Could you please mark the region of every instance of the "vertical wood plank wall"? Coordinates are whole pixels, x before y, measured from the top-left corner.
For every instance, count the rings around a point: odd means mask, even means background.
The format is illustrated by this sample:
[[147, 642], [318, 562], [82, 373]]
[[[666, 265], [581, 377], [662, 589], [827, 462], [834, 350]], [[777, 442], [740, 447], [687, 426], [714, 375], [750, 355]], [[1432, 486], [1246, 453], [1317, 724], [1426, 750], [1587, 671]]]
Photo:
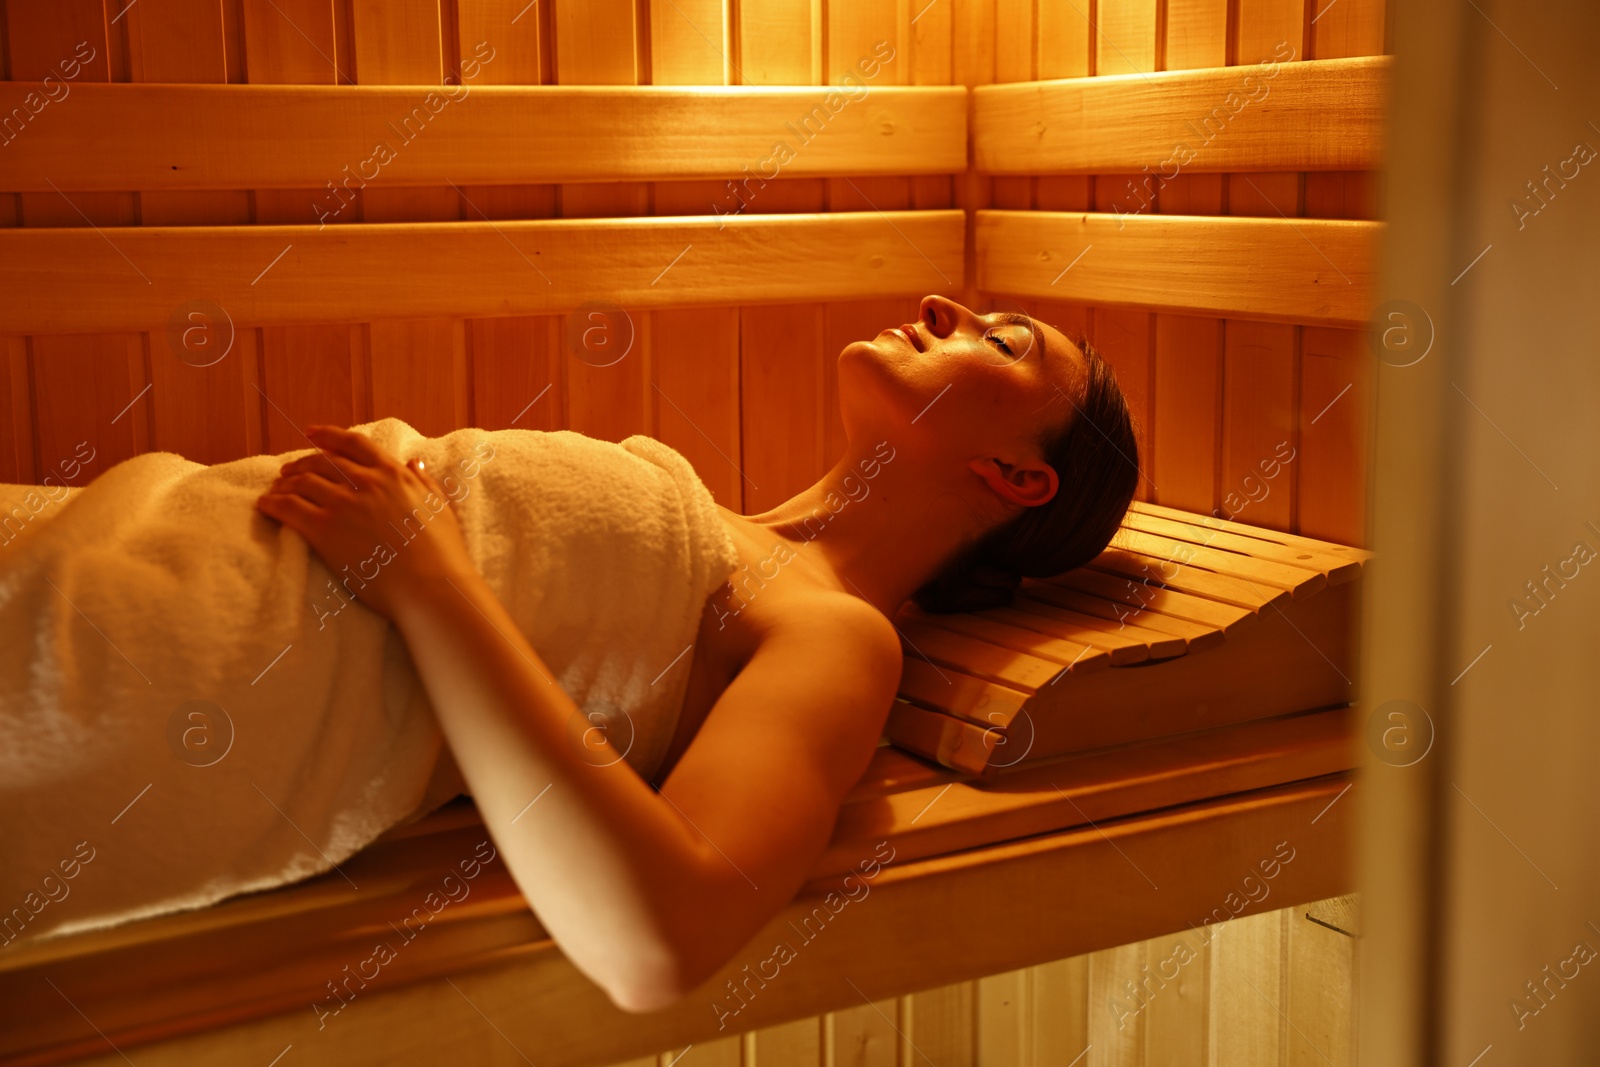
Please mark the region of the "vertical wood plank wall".
[[[687, 455], [722, 505], [753, 515], [817, 479], [843, 450], [834, 361], [844, 344], [916, 317], [916, 295], [893, 300], [597, 313], [609, 339], [632, 338], [627, 357], [604, 367], [567, 343], [567, 317], [402, 320], [349, 325], [238, 326], [229, 358], [204, 369], [176, 357], [163, 333], [0, 337], [0, 482], [36, 482], [86, 438], [99, 453], [81, 480], [141, 451], [163, 448], [206, 463], [306, 446], [297, 428], [315, 420], [351, 424], [395, 414], [430, 435], [461, 425], [575, 430], [610, 440], [647, 432]], [[494, 52], [476, 78], [480, 84], [837, 84], [883, 40], [895, 49], [874, 84], [965, 85], [1252, 63], [1287, 41], [1298, 60], [1383, 53], [1385, 0], [656, 0], [55, 0], [0, 0], [0, 78], [38, 80], [82, 41], [95, 49], [82, 80], [347, 85], [457, 83], [482, 41]], [[1231, 922], [1208, 945], [1188, 934], [1196, 959], [1120, 1026], [1114, 1004], [1139, 1007], [1128, 986], [1172, 956], [1175, 936], [874, 1003], [694, 1047], [684, 1067], [939, 1063], [1128, 1065], [1351, 1062], [1353, 942], [1288, 910]], [[1147, 465], [1141, 498], [1354, 544], [1364, 543], [1370, 359], [1359, 332], [1016, 299], [975, 291], [970, 232], [965, 278], [928, 277], [926, 287], [988, 310], [1002, 300], [1089, 339], [1112, 361], [1137, 408]], [[96, 226], [476, 220], [960, 207], [1377, 218], [1371, 174], [1183, 174], [1156, 190], [1146, 175], [987, 177], [971, 172], [940, 176], [382, 188], [277, 190], [0, 194], [0, 226]], [[1274, 479], [1262, 476], [1282, 440], [1296, 451]], [[506, 285], [544, 285], [533, 264]], [[202, 321], [220, 340], [228, 323]]]
[[[993, 294], [1075, 335], [1080, 330], [1114, 366], [1143, 428], [1141, 499], [1355, 545], [1364, 545], [1372, 357], [1361, 331], [1160, 313], [1110, 306], [1095, 307]], [[993, 69], [979, 56], [965, 84], [1135, 73], [1255, 63], [1293, 50], [1291, 61], [1384, 54], [1386, 6], [1381, 0], [993, 0]], [[1280, 173], [1181, 173], [1166, 182], [1151, 173], [1080, 176], [997, 177], [990, 180], [989, 203], [963, 202], [962, 206], [1069, 211], [1378, 219], [1375, 176], [1368, 172]], [[974, 201], [986, 195], [980, 179], [968, 183]]]
[[[633, 346], [616, 365], [598, 366], [568, 345], [563, 317], [239, 327], [231, 359], [202, 369], [178, 359], [161, 333], [4, 337], [0, 392], [6, 422], [0, 481], [34, 482], [86, 437], [100, 453], [83, 477], [142, 450], [171, 449], [203, 462], [305, 447], [296, 427], [310, 421], [356, 422], [397, 414], [431, 435], [468, 422], [489, 427], [570, 428], [607, 439], [649, 432], [686, 453], [722, 503], [751, 514], [767, 509], [819, 476], [842, 450], [834, 361], [842, 345], [913, 316], [915, 296], [904, 299], [627, 313], [619, 308], [594, 321]], [[1252, 63], [1290, 48], [1297, 60], [1383, 52], [1385, 0], [1084, 0], [856, 0], [605, 0], [520, 4], [513, 0], [218, 0], [166, 0], [123, 7], [108, 0], [67, 0], [47, 7], [11, 1], [5, 9], [5, 76], [38, 79], [82, 40], [95, 50], [83, 79], [300, 84], [436, 84], [460, 81], [462, 59], [494, 49], [478, 76], [486, 84], [837, 84], [882, 40], [895, 49], [877, 84], [972, 84]], [[930, 265], [927, 289], [957, 295], [985, 310], [998, 301], [1021, 306], [1072, 332], [1081, 330], [1115, 365], [1140, 418], [1146, 468], [1140, 497], [1354, 544], [1363, 543], [1371, 368], [1360, 331], [1218, 319], [979, 294], [967, 278], [944, 278]], [[965, 207], [1376, 218], [1375, 183], [1369, 173], [1117, 175], [989, 178], [970, 173], [942, 176], [392, 188], [290, 190], [0, 194], [0, 224], [23, 226], [417, 221]], [[506, 285], [543, 285], [533, 265]]]
[[[36, 482], [85, 439], [98, 454], [82, 479], [143, 450], [172, 450], [204, 463], [307, 446], [297, 428], [315, 420], [351, 424], [394, 414], [430, 435], [461, 425], [575, 430], [609, 440], [647, 432], [686, 454], [722, 504], [749, 513], [766, 509], [814, 481], [843, 449], [833, 358], [844, 344], [915, 316], [916, 297], [894, 300], [584, 314], [628, 353], [612, 365], [567, 343], [567, 317], [400, 320], [346, 326], [312, 323], [264, 328], [201, 317], [194, 325], [219, 337], [237, 326], [229, 358], [204, 369], [176, 357], [163, 333], [0, 337], [0, 482]], [[882, 40], [896, 50], [872, 85], [948, 82], [949, 26], [915, 50], [905, 3], [886, 0], [822, 14], [815, 2], [731, 5], [703, 0], [598, 0], [532, 4], [510, 0], [222, 0], [146, 0], [127, 9], [111, 0], [68, 0], [47, 8], [11, 0], [4, 7], [6, 79], [41, 79], [82, 40], [95, 50], [80, 79], [340, 85], [460, 83], [462, 62], [493, 48], [477, 79], [482, 84], [836, 84]], [[0, 194], [0, 226], [385, 222], [874, 210], [952, 206], [950, 177], [679, 181], [421, 188], [345, 187], [333, 174], [324, 189], [166, 193]], [[926, 291], [959, 290], [961, 278], [944, 278], [930, 265]], [[533, 264], [506, 285], [544, 285]]]

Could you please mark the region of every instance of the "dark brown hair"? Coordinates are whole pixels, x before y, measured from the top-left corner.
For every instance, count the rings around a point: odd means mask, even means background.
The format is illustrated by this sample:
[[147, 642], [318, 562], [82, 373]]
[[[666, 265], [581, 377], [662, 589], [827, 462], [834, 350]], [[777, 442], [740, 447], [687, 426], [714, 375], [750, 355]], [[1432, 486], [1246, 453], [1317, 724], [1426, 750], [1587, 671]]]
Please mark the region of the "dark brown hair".
[[1058, 428], [1046, 433], [1040, 443], [1045, 459], [1057, 472], [1060, 487], [1052, 498], [995, 527], [961, 549], [946, 564], [941, 572], [912, 594], [917, 607], [932, 614], [974, 611], [1010, 604], [1023, 577], [1050, 577], [1083, 565], [1097, 556], [1115, 535], [1135, 493], [1140, 475], [1138, 449], [1132, 414], [1110, 366], [1086, 340], [1078, 340], [1087, 371], [1081, 393]]

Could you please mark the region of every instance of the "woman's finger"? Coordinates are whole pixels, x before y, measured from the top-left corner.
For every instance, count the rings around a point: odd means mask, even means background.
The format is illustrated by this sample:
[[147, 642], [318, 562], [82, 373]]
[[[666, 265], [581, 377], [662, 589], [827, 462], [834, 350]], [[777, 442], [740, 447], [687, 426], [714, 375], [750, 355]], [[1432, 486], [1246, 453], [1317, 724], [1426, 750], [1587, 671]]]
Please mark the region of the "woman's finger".
[[391, 458], [365, 435], [339, 427], [318, 424], [307, 427], [307, 436], [320, 447], [348, 458], [358, 463], [370, 466], [380, 466]]
[[270, 492], [258, 498], [256, 504], [258, 509], [304, 536], [308, 536], [309, 531], [326, 518], [327, 512], [299, 495]]
[[327, 475], [337, 475], [339, 470], [333, 463], [333, 454], [318, 450], [318, 451], [286, 462], [280, 466], [279, 478], [308, 471], [318, 471]]
[[346, 499], [349, 491], [342, 487], [343, 483], [336, 484], [318, 472], [302, 472], [278, 480], [274, 485], [273, 492], [303, 498], [325, 510]]
[[406, 464], [423, 482], [426, 487], [442, 499], [448, 500], [448, 496], [438, 482], [426, 468], [425, 460], [413, 459]]
[[318, 452], [284, 464], [280, 469], [280, 478], [303, 473], [318, 473], [334, 484], [344, 484], [354, 491], [359, 491], [367, 479], [374, 473], [373, 468], [355, 462], [339, 454], [330, 452]]

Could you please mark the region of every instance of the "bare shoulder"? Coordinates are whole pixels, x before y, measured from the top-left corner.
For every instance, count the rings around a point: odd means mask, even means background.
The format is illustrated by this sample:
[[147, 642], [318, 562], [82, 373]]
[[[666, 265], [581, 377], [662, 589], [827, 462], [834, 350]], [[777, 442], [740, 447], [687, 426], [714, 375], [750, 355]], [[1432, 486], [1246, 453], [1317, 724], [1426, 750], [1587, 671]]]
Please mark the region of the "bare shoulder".
[[769, 668], [801, 682], [811, 694], [811, 716], [840, 728], [847, 745], [866, 737], [876, 741], [893, 704], [901, 676], [903, 656], [896, 627], [865, 600], [838, 592], [819, 591], [790, 601], [780, 618], [773, 620], [762, 640]]
[[819, 591], [792, 598], [769, 624], [746, 671], [766, 695], [761, 716], [766, 738], [778, 744], [790, 766], [805, 765], [828, 783], [827, 792], [837, 802], [860, 777], [875, 750], [895, 700], [903, 659], [897, 632], [892, 623], [866, 601], [839, 592]]
[[846, 662], [881, 672], [892, 673], [897, 682], [902, 653], [897, 630], [889, 619], [863, 599], [841, 593], [820, 591], [787, 604], [782, 616], [773, 621], [766, 636], [768, 640], [799, 650], [808, 649], [842, 656]]
[[783, 781], [789, 797], [811, 796], [830, 821], [838, 804], [868, 765], [893, 705], [900, 677], [902, 656], [895, 627], [866, 601], [833, 591], [808, 591], [787, 594], [780, 607], [769, 599], [751, 638], [752, 650], [710, 709], [677, 765], [669, 773], [662, 790], [673, 791], [687, 783], [716, 781], [715, 789], [726, 797], [738, 779], [763, 790]]

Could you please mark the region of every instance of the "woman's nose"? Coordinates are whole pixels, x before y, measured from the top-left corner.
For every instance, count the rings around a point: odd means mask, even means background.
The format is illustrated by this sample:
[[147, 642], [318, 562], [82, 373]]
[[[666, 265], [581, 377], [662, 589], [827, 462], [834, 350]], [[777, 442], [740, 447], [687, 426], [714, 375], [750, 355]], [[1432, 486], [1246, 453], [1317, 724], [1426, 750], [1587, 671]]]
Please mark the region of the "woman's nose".
[[934, 336], [944, 338], [954, 332], [964, 318], [972, 318], [972, 313], [962, 305], [945, 297], [935, 294], [931, 294], [923, 298], [920, 307], [921, 319]]

